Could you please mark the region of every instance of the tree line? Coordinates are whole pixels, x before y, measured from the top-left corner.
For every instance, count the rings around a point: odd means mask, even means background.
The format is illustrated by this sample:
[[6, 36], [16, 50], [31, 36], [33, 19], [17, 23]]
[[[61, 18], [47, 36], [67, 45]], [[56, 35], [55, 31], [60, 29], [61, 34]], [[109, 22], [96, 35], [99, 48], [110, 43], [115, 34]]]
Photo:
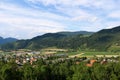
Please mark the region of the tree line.
[[78, 64], [73, 60], [66, 60], [63, 62], [56, 63], [52, 64], [46, 64], [44, 60], [41, 59], [31, 65], [28, 63], [24, 64], [23, 66], [19, 65], [18, 65], [13, 61], [7, 62], [0, 61], [0, 80], [120, 80], [120, 62], [116, 63], [112, 62], [106, 63], [108, 64], [103, 64], [103, 65], [99, 63], [96, 63], [91, 67], [86, 66], [86, 62], [81, 62]]

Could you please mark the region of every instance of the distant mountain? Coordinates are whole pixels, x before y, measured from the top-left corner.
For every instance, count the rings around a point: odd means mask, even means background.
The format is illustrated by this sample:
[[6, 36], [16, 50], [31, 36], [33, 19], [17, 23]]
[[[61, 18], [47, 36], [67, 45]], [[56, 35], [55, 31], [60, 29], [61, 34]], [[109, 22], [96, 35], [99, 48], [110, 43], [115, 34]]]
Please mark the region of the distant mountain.
[[13, 38], [4, 38], [0, 37], [0, 44], [4, 44], [17, 41], [17, 39]]

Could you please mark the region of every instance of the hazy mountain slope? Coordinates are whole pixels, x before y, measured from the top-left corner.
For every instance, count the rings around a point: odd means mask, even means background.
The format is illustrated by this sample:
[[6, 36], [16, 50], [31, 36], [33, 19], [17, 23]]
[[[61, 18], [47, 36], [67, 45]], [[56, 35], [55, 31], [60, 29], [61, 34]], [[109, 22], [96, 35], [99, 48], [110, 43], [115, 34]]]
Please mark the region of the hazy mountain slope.
[[0, 37], [0, 44], [5, 44], [10, 42], [14, 42], [18, 40], [14, 38], [4, 38]]

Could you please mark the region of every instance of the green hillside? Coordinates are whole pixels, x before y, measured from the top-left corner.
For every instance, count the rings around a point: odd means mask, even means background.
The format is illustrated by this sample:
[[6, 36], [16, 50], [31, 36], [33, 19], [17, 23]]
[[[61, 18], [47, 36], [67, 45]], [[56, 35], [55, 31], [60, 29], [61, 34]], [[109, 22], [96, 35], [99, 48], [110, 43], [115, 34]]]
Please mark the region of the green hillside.
[[1, 48], [5, 50], [18, 49], [28, 48], [29, 49], [40, 49], [50, 47], [66, 48], [71, 48], [75, 49], [82, 45], [85, 41], [86, 42], [88, 35], [87, 33], [87, 37], [85, 34], [77, 34], [77, 35], [73, 33], [73, 34], [71, 33], [69, 33], [73, 35], [72, 36], [68, 36], [68, 34], [58, 33], [48, 33], [41, 36], [38, 36], [28, 40], [19, 40], [13, 43], [9, 43], [2, 46]]
[[94, 32], [83, 31], [79, 31], [73, 32], [65, 31], [63, 32], [59, 32], [57, 33], [62, 34], [68, 36], [73, 36], [81, 34], [82, 35], [88, 35], [88, 36], [93, 34]]
[[[28, 40], [20, 40], [13, 43], [10, 43], [2, 46], [1, 48], [4, 49], [21, 49], [25, 48], [32, 49], [40, 49], [50, 47], [64, 48], [71, 49], [87, 50], [98, 51], [104, 51], [119, 52], [120, 50], [120, 36], [119, 38], [120, 32], [120, 26], [110, 29], [104, 29], [91, 35], [91, 33], [89, 34], [81, 34], [80, 32], [80, 34], [73, 32], [74, 33], [69, 32], [65, 32], [53, 33], [48, 33], [41, 36], [38, 36]], [[85, 36], [88, 35], [90, 36]], [[71, 35], [73, 36], [70, 36]]]
[[119, 37], [120, 33], [120, 26], [119, 26], [111, 29], [105, 29], [98, 32], [89, 37], [88, 40], [89, 40], [87, 44], [88, 44], [88, 47], [93, 49], [100, 50], [109, 50], [107, 49], [114, 45], [115, 46], [120, 46], [120, 35]]

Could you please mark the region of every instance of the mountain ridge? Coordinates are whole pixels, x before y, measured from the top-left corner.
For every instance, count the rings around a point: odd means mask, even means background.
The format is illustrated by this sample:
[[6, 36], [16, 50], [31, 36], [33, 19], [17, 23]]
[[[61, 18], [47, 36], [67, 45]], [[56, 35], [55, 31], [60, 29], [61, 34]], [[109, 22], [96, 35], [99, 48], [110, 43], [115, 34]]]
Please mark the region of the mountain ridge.
[[0, 37], [0, 44], [4, 44], [17, 41], [18, 39], [10, 37], [6, 38]]
[[63, 34], [69, 36], [70, 36], [74, 35], [72, 36], [81, 34], [86, 35], [91, 35], [96, 32], [83, 31], [76, 31], [72, 32], [68, 31], [61, 31], [63, 32], [59, 32], [57, 33]]
[[[120, 36], [119, 38], [120, 32], [120, 26], [118, 26], [110, 29], [104, 29], [92, 34], [89, 34], [89, 36], [85, 36], [84, 34], [80, 35], [82, 34], [77, 34], [73, 32], [74, 36], [70, 34], [68, 34], [70, 32], [67, 32], [67, 35], [66, 32], [62, 32], [61, 34], [61, 32], [55, 33], [49, 33], [39, 36], [33, 38], [28, 40], [21, 40], [17, 41], [13, 44], [5, 45], [1, 48], [6, 49], [12, 48], [15, 49], [20, 49], [24, 48], [31, 49], [40, 49], [50, 47], [66, 48], [75, 49], [86, 50], [103, 51], [112, 51], [113, 47], [114, 48], [119, 51], [120, 47], [119, 49], [120, 43]], [[10, 46], [12, 47], [7, 47]], [[118, 45], [115, 45], [116, 44]]]

